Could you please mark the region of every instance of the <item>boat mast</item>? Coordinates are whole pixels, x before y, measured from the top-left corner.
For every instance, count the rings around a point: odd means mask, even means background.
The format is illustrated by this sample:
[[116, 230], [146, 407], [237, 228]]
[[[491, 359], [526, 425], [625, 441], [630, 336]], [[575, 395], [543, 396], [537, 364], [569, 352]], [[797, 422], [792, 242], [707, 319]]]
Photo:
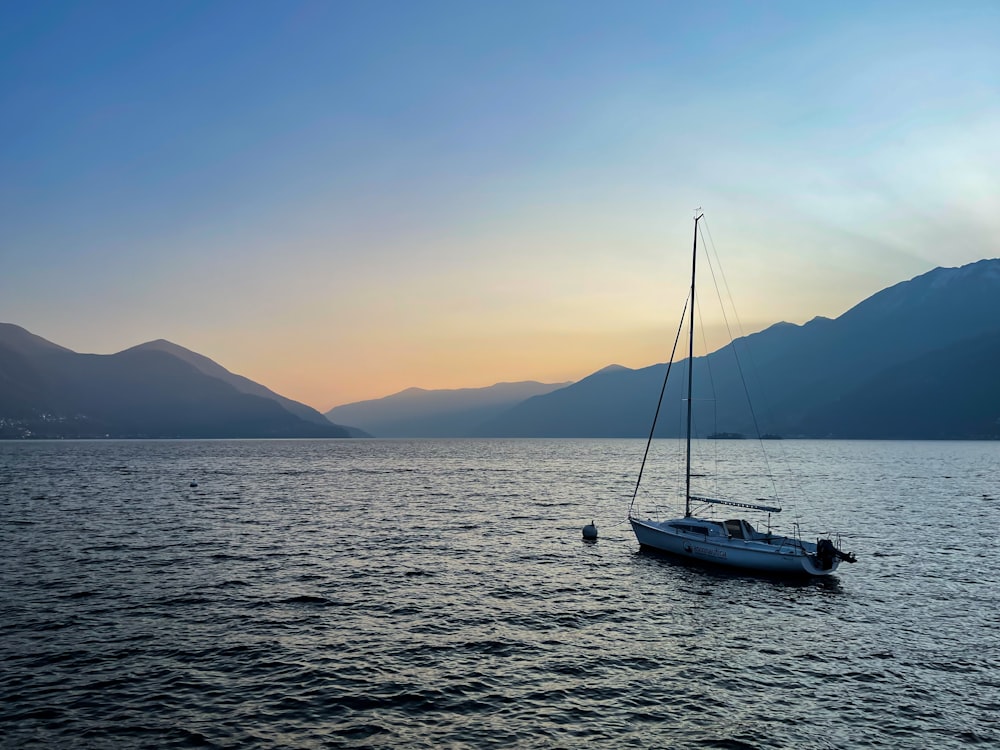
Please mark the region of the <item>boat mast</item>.
[[[692, 421], [692, 394], [693, 372], [693, 348], [695, 313], [695, 285], [696, 269], [698, 222], [703, 217], [703, 213], [696, 215], [694, 222], [694, 235], [692, 257], [692, 269], [690, 295], [689, 340], [688, 373], [687, 394], [686, 461], [685, 512], [685, 517], [691, 517], [690, 505], [691, 497], [690, 487], [691, 479], [691, 443]], [[701, 209], [695, 209], [697, 213]]]

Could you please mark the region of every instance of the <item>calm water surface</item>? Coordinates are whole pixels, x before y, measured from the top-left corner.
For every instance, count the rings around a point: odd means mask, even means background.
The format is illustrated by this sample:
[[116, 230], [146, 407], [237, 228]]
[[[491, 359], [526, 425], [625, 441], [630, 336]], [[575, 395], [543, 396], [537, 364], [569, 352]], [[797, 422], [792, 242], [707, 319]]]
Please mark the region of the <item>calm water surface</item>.
[[[782, 531], [800, 522], [804, 537], [836, 532], [860, 560], [832, 579], [796, 584], [690, 568], [640, 552], [624, 519], [643, 447], [642, 441], [371, 441], [9, 442], [0, 444], [0, 746], [15, 748], [221, 747], [832, 748], [1000, 747], [1000, 443], [783, 442]], [[749, 485], [763, 498], [772, 490], [753, 487], [746, 441], [714, 441], [722, 491]], [[640, 501], [650, 510], [667, 496], [656, 488], [673, 477], [673, 445], [656, 444]], [[601, 531], [596, 544], [581, 541], [580, 528], [593, 519]]]

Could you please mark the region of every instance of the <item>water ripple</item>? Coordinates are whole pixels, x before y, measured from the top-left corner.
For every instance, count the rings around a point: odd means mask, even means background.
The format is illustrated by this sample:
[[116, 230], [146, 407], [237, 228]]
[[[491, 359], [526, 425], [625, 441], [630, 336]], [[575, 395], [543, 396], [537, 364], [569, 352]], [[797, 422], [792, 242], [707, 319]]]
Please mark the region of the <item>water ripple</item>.
[[[483, 748], [654, 747], [699, 748], [956, 748], [1000, 745], [995, 717], [1000, 710], [1000, 575], [981, 544], [1000, 523], [996, 470], [995, 444], [783, 443], [796, 467], [801, 516], [846, 533], [861, 561], [836, 579], [792, 584], [687, 567], [637, 550], [623, 516], [641, 444], [631, 441], [111, 441], [1, 444], [0, 567], [0, 747], [220, 747]], [[603, 533], [595, 544], [580, 540], [580, 527], [593, 518]], [[739, 477], [742, 446], [732, 446], [728, 470]]]

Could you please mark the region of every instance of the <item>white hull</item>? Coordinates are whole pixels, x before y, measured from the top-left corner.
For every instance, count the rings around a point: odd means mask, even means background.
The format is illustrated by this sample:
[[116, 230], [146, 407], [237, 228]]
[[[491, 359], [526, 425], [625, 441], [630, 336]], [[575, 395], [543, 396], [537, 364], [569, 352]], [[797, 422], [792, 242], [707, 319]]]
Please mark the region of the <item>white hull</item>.
[[763, 535], [756, 539], [745, 539], [708, 536], [678, 531], [668, 525], [677, 521], [659, 522], [632, 518], [630, 522], [640, 545], [679, 557], [741, 570], [781, 575], [803, 575], [822, 576], [832, 574], [839, 565], [839, 559], [834, 559], [828, 568], [821, 568], [816, 556], [816, 545], [786, 537]]

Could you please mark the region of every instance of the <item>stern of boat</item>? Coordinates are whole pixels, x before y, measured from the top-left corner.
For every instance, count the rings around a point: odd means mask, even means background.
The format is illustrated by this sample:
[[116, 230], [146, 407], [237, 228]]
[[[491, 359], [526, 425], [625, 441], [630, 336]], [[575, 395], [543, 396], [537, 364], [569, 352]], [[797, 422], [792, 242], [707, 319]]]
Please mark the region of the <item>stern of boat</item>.
[[830, 539], [818, 539], [814, 551], [806, 554], [802, 561], [803, 567], [809, 575], [820, 576], [830, 575], [836, 571], [841, 561], [852, 563], [856, 562], [856, 558], [853, 553], [844, 552]]

